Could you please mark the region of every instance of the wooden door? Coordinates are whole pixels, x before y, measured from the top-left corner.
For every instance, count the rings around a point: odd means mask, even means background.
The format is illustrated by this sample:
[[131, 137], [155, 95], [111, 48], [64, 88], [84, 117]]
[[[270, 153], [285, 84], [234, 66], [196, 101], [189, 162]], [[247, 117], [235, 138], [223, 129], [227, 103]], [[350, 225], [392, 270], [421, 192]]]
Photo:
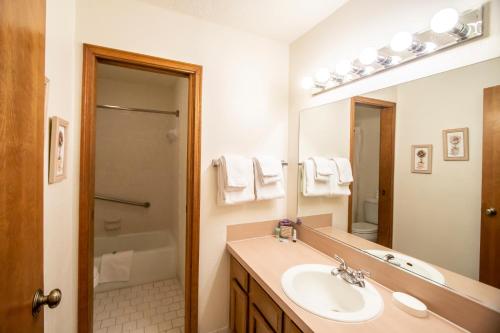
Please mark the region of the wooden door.
[[393, 210], [393, 188], [394, 166], [395, 121], [395, 111], [394, 107], [384, 107], [380, 113], [380, 143], [379, 166], [379, 179], [378, 224], [378, 239], [377, 243], [392, 249]]
[[275, 332], [272, 328], [266, 321], [259, 311], [255, 306], [256, 305], [251, 305], [249, 315], [249, 333], [275, 333]]
[[44, 128], [44, 104], [45, 0], [0, 0], [0, 294], [2, 298], [0, 305], [0, 333], [36, 333], [43, 332], [43, 312], [34, 319], [31, 307], [35, 291], [43, 286], [43, 154]]
[[482, 202], [480, 256], [480, 281], [486, 283], [500, 289], [500, 219], [499, 215], [500, 203], [500, 85], [484, 89], [483, 110], [483, 156], [482, 189]]
[[247, 333], [248, 304], [248, 295], [242, 289], [234, 279], [231, 280], [230, 295], [230, 333]]

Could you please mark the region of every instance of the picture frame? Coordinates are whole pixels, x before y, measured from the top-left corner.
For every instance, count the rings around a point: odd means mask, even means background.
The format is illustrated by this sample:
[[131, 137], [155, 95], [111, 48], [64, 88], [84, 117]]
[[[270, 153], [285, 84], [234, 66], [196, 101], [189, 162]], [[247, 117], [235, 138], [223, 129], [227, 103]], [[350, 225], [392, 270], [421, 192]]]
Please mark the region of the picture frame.
[[61, 118], [55, 116], [50, 118], [50, 126], [49, 171], [49, 175], [48, 180], [49, 184], [60, 182], [67, 177], [67, 167], [68, 145], [67, 143], [69, 122]]
[[443, 135], [443, 157], [445, 161], [469, 161], [469, 132], [468, 128], [456, 128], [452, 129], [443, 130], [442, 137]]
[[411, 173], [432, 174], [432, 164], [433, 146], [430, 144], [424, 144], [420, 145], [411, 145]]

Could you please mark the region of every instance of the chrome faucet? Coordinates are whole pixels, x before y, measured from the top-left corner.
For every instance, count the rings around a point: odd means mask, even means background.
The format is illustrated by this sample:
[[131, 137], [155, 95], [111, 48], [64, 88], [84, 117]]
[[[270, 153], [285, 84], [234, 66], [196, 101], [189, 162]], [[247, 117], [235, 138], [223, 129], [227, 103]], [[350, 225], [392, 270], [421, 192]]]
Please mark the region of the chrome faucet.
[[395, 259], [394, 255], [390, 254], [387, 254], [382, 258], [389, 263], [390, 263], [396, 266], [402, 266], [400, 265], [402, 264], [397, 261], [393, 259]]
[[364, 288], [365, 286], [365, 280], [364, 282], [365, 277], [369, 277], [370, 273], [366, 271], [362, 270], [355, 270], [351, 268], [346, 264], [345, 260], [337, 255], [334, 256], [334, 258], [341, 263], [338, 268], [332, 268], [331, 274], [334, 276], [340, 275], [342, 279], [350, 284], [358, 286]]

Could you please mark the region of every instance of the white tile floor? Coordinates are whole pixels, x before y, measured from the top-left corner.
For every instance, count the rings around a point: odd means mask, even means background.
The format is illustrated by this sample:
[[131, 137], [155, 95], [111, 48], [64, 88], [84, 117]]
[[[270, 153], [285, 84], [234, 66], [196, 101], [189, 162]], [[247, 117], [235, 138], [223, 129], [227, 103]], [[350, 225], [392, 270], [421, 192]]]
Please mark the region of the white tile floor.
[[94, 333], [158, 333], [162, 332], [173, 333], [183, 333], [184, 329], [184, 300], [182, 288], [176, 279], [171, 279], [151, 283], [94, 294]]

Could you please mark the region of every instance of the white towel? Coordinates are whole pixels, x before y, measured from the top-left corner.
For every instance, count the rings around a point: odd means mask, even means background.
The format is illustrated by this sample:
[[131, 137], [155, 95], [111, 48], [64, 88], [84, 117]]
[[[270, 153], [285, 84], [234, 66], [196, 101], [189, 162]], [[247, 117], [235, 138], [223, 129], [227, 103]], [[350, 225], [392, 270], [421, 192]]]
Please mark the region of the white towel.
[[224, 173], [223, 174], [224, 185], [225, 191], [239, 191], [247, 187], [250, 183], [248, 175], [248, 166], [253, 164], [250, 162], [248, 158], [238, 155], [226, 155], [221, 155], [220, 161], [221, 169]]
[[341, 184], [347, 185], [353, 182], [353, 178], [351, 165], [348, 159], [346, 158], [333, 158], [338, 170], [338, 183]]
[[219, 205], [227, 205], [241, 203], [255, 200], [253, 163], [251, 159], [242, 157], [240, 157], [238, 162], [239, 166], [239, 172], [242, 183], [246, 183], [247, 185], [243, 187], [226, 186], [226, 178], [227, 172], [225, 163], [221, 163], [217, 169], [217, 178], [218, 182], [217, 201]]
[[[265, 184], [259, 179], [263, 177], [261, 177], [259, 169], [257, 165], [258, 163], [255, 159], [254, 162], [255, 187], [256, 200], [268, 200], [282, 198], [286, 195], [284, 190], [283, 183], [281, 180], [273, 182], [274, 183]], [[281, 161], [280, 166], [281, 168]]]
[[324, 157], [316, 156], [311, 158], [314, 162], [316, 169], [316, 174], [318, 175], [325, 176], [329, 176], [333, 174], [334, 172], [335, 164], [329, 159]]
[[270, 184], [278, 182], [283, 180], [283, 167], [280, 160], [273, 157], [267, 156], [258, 156], [254, 158], [254, 167], [259, 172], [255, 173], [256, 176], [256, 180], [259, 180], [261, 184]]
[[350, 196], [351, 192], [348, 184], [339, 184], [338, 181], [339, 178], [337, 168], [335, 168], [335, 172], [331, 175], [329, 176], [330, 178], [329, 184], [330, 188], [330, 191], [329, 196]]
[[128, 281], [130, 278], [131, 264], [132, 266], [133, 251], [124, 251], [122, 252], [104, 254], [101, 259], [100, 271], [99, 278], [99, 283], [113, 282], [120, 281]]
[[329, 196], [331, 191], [329, 181], [317, 181], [315, 178], [315, 167], [314, 163], [312, 159], [307, 159], [303, 162], [302, 181], [302, 191], [303, 195], [307, 197], [322, 196]]

